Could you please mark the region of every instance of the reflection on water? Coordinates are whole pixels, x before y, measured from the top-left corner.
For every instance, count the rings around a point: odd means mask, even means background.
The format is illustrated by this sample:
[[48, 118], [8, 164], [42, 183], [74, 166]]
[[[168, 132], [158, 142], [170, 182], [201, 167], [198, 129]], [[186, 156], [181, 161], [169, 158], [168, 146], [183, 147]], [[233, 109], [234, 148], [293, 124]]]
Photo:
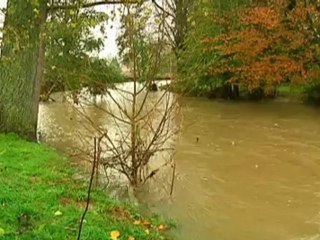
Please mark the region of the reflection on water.
[[[154, 183], [155, 188], [144, 195], [142, 200], [148, 203], [152, 209], [171, 218], [176, 219], [179, 225], [176, 234], [178, 239], [189, 240], [193, 239], [210, 240], [214, 239], [225, 240], [276, 240], [320, 239], [320, 114], [319, 110], [293, 103], [241, 103], [215, 102], [199, 99], [184, 99], [184, 127], [176, 146], [177, 178], [173, 197], [170, 199], [164, 190], [162, 182]], [[77, 147], [79, 138], [76, 132], [91, 133], [82, 127], [81, 117], [72, 106], [62, 103], [41, 104], [40, 111], [40, 129], [45, 139], [51, 144], [61, 150], [68, 151]], [[92, 108], [90, 115], [100, 124], [105, 124], [105, 117]]]

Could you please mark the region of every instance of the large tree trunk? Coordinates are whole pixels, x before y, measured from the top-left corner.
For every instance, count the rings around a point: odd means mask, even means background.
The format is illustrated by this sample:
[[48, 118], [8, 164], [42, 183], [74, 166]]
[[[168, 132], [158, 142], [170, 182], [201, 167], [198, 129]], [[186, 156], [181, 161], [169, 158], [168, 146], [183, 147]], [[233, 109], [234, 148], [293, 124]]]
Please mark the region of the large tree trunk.
[[45, 50], [43, 37], [41, 33], [46, 19], [46, 0], [30, 1], [22, 0], [8, 0], [4, 35], [0, 69], [0, 132], [12, 132], [30, 140], [36, 140], [36, 136], [40, 88], [40, 82], [43, 78], [44, 64], [44, 56]]

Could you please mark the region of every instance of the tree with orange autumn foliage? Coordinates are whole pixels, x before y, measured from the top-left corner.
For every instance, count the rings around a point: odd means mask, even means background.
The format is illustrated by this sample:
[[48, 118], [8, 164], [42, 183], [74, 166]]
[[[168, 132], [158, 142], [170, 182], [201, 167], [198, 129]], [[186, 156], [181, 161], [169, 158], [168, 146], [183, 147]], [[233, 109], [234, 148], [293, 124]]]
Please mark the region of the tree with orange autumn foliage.
[[313, 59], [308, 48], [311, 44], [309, 37], [302, 31], [296, 29], [299, 21], [303, 22], [307, 21], [306, 16], [299, 16], [298, 20], [294, 16], [296, 11], [307, 11], [301, 6], [295, 7], [294, 12], [286, 13], [286, 4], [277, 2], [266, 6], [258, 5], [243, 9], [237, 13], [239, 24], [235, 29], [213, 38], [208, 37], [202, 41], [205, 47], [206, 51], [216, 51], [220, 53], [220, 59], [207, 70], [212, 75], [229, 73], [228, 83], [236, 83], [249, 89], [250, 91], [263, 88], [266, 94], [273, 93], [275, 87], [286, 81], [297, 82], [305, 81], [308, 75], [308, 65]]
[[[283, 83], [309, 86], [320, 79], [319, 71], [320, 53], [319, 47], [320, 39], [320, 1], [316, 0], [273, 0], [269, 1], [257, 1], [227, 11], [222, 16], [213, 11], [198, 21], [206, 21], [207, 29], [217, 29], [206, 33], [201, 32], [201, 38], [195, 34], [192, 36], [193, 42], [199, 41], [198, 52], [202, 54], [201, 60], [205, 59], [205, 67], [200, 68], [201, 63], [195, 63], [196, 69], [203, 71], [201, 77], [207, 80], [218, 82], [231, 86], [240, 86], [242, 90], [250, 92], [259, 92], [266, 95], [274, 96], [276, 88]], [[192, 45], [189, 49], [195, 48]]]

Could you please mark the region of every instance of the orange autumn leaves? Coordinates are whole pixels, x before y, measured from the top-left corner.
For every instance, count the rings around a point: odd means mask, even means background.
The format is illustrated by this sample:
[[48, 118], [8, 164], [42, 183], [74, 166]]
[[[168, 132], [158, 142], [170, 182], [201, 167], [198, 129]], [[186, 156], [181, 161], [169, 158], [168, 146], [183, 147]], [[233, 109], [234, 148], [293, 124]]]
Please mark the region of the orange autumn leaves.
[[252, 7], [254, 8], [245, 9], [240, 15], [241, 21], [246, 24], [251, 25], [261, 26], [265, 28], [270, 30], [273, 29], [279, 25], [281, 21], [280, 18], [280, 12], [275, 9], [268, 7]]
[[229, 81], [239, 83], [251, 89], [262, 87], [267, 91], [289, 79], [296, 82], [304, 81], [309, 75], [308, 63], [314, 61], [315, 55], [313, 54], [314, 50], [310, 51], [312, 47], [320, 48], [312, 43], [313, 39], [310, 38], [310, 34], [306, 31], [308, 22], [307, 22], [306, 12], [311, 13], [306, 9], [302, 10], [302, 7], [297, 7], [289, 15], [285, 13], [285, 4], [275, 3], [268, 6], [255, 6], [243, 9], [237, 13], [238, 22], [231, 31], [229, 26], [222, 26], [222, 30], [225, 29], [224, 33], [212, 38], [208, 37], [202, 40], [205, 52], [218, 52], [221, 58], [208, 68], [208, 75], [225, 74], [226, 72], [230, 76]]

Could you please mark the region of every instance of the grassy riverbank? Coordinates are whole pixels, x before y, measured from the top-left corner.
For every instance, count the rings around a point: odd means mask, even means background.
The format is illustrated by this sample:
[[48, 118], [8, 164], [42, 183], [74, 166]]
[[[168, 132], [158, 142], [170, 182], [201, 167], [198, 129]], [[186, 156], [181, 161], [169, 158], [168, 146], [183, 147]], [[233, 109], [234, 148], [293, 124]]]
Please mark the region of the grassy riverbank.
[[[36, 239], [42, 240], [51, 239], [57, 240], [76, 239], [80, 220], [85, 204], [88, 182], [82, 182], [72, 177], [78, 170], [69, 165], [69, 161], [54, 151], [42, 145], [26, 142], [13, 135], [0, 135], [0, 239], [6, 240], [13, 239], [25, 240]], [[101, 190], [95, 190], [92, 194], [92, 204], [86, 218], [81, 239], [96, 240], [117, 239], [130, 240], [137, 239], [141, 240], [146, 239], [166, 239], [163, 225], [156, 219], [146, 219], [140, 216], [139, 212], [127, 203], [116, 201], [110, 198]], [[114, 235], [112, 239], [111, 232]]]

